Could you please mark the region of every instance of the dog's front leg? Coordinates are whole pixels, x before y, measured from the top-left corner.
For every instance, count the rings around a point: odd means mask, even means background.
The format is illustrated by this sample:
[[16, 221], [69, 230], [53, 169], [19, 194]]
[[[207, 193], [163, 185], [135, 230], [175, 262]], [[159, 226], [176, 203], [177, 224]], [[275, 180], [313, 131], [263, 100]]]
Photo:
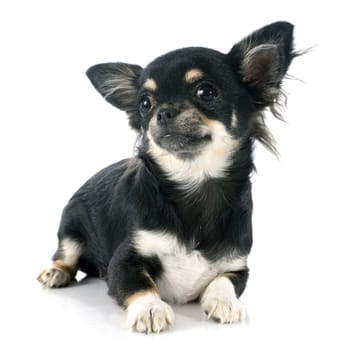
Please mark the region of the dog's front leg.
[[174, 313], [172, 309], [168, 304], [161, 300], [159, 292], [154, 279], [161, 272], [161, 267], [159, 259], [155, 257], [143, 257], [134, 251], [131, 246], [122, 245], [115, 253], [109, 265], [108, 272], [108, 280], [109, 294], [117, 300], [118, 304], [124, 307], [128, 314], [127, 319], [127, 323], [129, 327], [138, 332], [151, 333], [157, 333], [168, 328], [173, 323], [174, 317]]
[[213, 319], [221, 323], [236, 323], [242, 321], [246, 318], [246, 314], [245, 307], [238, 298], [243, 293], [248, 277], [249, 269], [244, 269], [244, 270], [222, 274], [216, 277], [206, 288], [202, 294], [200, 299], [201, 307], [207, 315], [209, 319]]

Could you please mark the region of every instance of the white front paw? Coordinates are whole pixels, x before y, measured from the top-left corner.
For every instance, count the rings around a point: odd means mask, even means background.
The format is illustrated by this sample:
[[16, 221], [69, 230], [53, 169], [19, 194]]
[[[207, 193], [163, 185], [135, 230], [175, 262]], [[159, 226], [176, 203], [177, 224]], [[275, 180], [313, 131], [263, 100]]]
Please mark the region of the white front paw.
[[127, 322], [128, 326], [134, 330], [134, 331], [146, 333], [159, 333], [160, 331], [168, 329], [173, 322], [174, 318], [174, 313], [171, 307], [166, 303], [161, 300], [159, 296], [155, 294], [149, 293], [149, 294], [141, 296], [134, 300], [127, 308], [128, 315]]
[[213, 298], [205, 299], [202, 303], [202, 308], [207, 315], [209, 319], [213, 319], [223, 324], [226, 323], [235, 323], [243, 321], [246, 317], [246, 313], [244, 305], [236, 298], [227, 299]]
[[215, 279], [208, 285], [201, 298], [201, 307], [207, 315], [209, 319], [213, 319], [218, 321], [221, 323], [235, 323], [243, 321], [246, 317], [246, 313], [244, 305], [240, 302], [236, 296], [233, 284], [228, 278], [221, 276]]

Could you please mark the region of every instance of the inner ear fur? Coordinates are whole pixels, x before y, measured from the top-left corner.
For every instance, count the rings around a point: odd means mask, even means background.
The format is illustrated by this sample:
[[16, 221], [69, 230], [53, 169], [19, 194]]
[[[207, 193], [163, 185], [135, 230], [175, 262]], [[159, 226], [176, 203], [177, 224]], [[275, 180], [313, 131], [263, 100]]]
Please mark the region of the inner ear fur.
[[278, 49], [277, 45], [273, 44], [262, 44], [248, 50], [244, 55], [240, 67], [240, 74], [243, 82], [253, 85], [253, 86], [262, 87], [266, 84], [276, 83], [278, 82], [279, 70]]
[[106, 63], [94, 65], [87, 70], [86, 74], [97, 91], [110, 103], [117, 108], [127, 112], [129, 119], [129, 123], [131, 127], [139, 131], [141, 127], [141, 124], [137, 101], [138, 80], [142, 71], [142, 67], [136, 65], [116, 62], [118, 63]]
[[281, 91], [281, 83], [292, 60], [296, 56], [293, 46], [293, 25], [287, 22], [276, 22], [257, 30], [234, 46], [231, 50], [228, 55], [232, 63], [235, 67], [241, 82], [247, 87], [254, 99], [257, 106], [264, 107], [272, 106], [278, 97]]

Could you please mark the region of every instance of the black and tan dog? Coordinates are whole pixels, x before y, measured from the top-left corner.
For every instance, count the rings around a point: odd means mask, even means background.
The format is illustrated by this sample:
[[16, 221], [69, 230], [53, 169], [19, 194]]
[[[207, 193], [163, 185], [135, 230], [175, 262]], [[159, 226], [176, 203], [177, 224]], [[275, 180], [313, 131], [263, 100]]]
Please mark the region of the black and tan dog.
[[53, 258], [53, 266], [41, 273], [38, 279], [46, 287], [66, 287], [74, 278], [77, 270], [107, 279], [109, 293], [128, 311], [128, 325], [138, 332], [157, 332], [168, 328], [175, 318], [170, 303], [184, 303], [197, 300], [208, 317], [223, 323], [239, 322], [245, 318], [245, 308], [238, 299], [245, 288], [248, 277], [247, 259], [252, 243], [252, 205], [250, 176], [254, 168], [252, 154], [254, 142], [258, 140], [274, 151], [273, 141], [265, 125], [263, 111], [268, 107], [278, 117], [275, 107], [281, 94], [281, 83], [292, 60], [297, 54], [293, 49], [293, 26], [285, 22], [277, 22], [260, 29], [238, 43], [226, 54], [205, 48], [185, 48], [168, 53], [156, 59], [144, 69], [137, 65], [118, 63], [99, 64], [90, 68], [87, 74], [93, 85], [107, 101], [128, 114], [130, 125], [139, 135], [137, 155], [107, 167], [88, 180], [74, 195], [64, 209], [58, 234], [59, 246]]

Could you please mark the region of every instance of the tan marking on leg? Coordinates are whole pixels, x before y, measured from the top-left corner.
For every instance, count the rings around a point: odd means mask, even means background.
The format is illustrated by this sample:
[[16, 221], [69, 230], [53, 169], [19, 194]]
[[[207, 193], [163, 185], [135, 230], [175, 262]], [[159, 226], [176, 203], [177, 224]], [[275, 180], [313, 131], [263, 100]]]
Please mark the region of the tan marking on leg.
[[152, 290], [156, 291], [159, 295], [159, 292], [156, 284], [150, 275], [146, 272], [145, 275], [146, 277], [149, 281], [152, 286]]
[[57, 260], [53, 262], [53, 267], [55, 267], [64, 271], [64, 272], [69, 274], [72, 280], [74, 278], [77, 272], [77, 271], [76, 267], [72, 266], [70, 266], [66, 264], [61, 260]]
[[230, 279], [230, 278], [234, 277], [234, 273], [223, 273], [219, 275], [218, 274], [217, 278], [225, 277]]
[[194, 68], [195, 69], [191, 69], [186, 72], [184, 78], [185, 82], [189, 83], [193, 83], [201, 79], [204, 75], [202, 71], [198, 69]]
[[152, 91], [156, 91], [157, 89], [157, 84], [155, 80], [151, 78], [148, 78], [145, 82], [143, 86], [144, 88], [149, 90]]
[[145, 273], [146, 278], [148, 279], [151, 285], [150, 288], [139, 291], [132, 294], [125, 299], [123, 306], [126, 308], [137, 299], [144, 296], [148, 294], [155, 294], [159, 296], [160, 294], [156, 285], [156, 284], [148, 273]]

